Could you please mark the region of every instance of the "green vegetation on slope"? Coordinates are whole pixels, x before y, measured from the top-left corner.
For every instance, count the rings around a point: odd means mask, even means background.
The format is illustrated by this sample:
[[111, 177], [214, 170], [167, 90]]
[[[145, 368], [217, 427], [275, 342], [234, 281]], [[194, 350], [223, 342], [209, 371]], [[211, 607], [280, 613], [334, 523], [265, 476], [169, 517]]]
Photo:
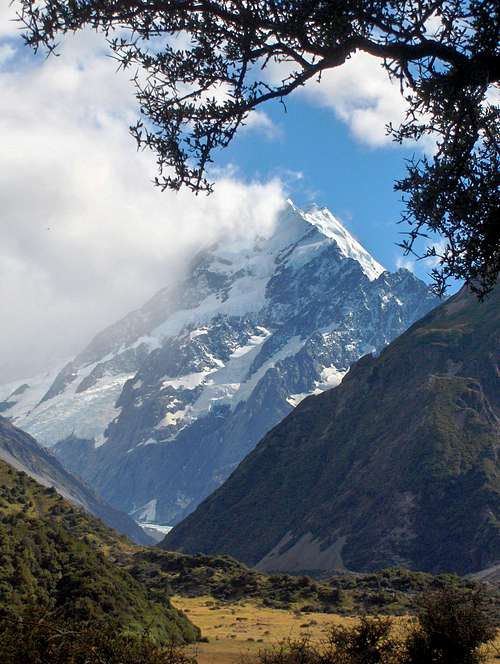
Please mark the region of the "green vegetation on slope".
[[195, 660], [185, 654], [183, 647], [171, 642], [164, 644], [158, 643], [145, 634], [124, 633], [119, 623], [91, 620], [83, 622], [77, 619], [67, 619], [55, 616], [42, 610], [31, 609], [14, 616], [0, 616], [0, 661], [4, 664], [196, 664]]
[[140, 632], [147, 629], [152, 636], [162, 639], [193, 640], [199, 636], [199, 631], [170, 604], [165, 595], [160, 603], [136, 580], [113, 560], [111, 552], [133, 550], [133, 546], [96, 519], [73, 507], [58, 495], [54, 489], [43, 487], [0, 460], [0, 609], [2, 613], [19, 614], [27, 607], [40, 606], [62, 618], [83, 621], [103, 621], [114, 620], [131, 632]]
[[0, 458], [18, 470], [25, 472], [37, 482], [46, 486], [54, 486], [61, 495], [86, 511], [104, 521], [107, 525], [121, 533], [125, 534], [138, 544], [153, 544], [151, 540], [130, 516], [113, 508], [100, 498], [87, 486], [79, 479], [66, 470], [52, 453], [47, 449], [38, 444], [34, 438], [24, 431], [18, 428], [0, 415]]
[[[190, 597], [211, 596], [219, 602], [254, 601], [264, 607], [296, 611], [330, 613], [345, 615], [374, 614], [398, 615], [412, 613], [421, 598], [426, 594], [446, 588], [454, 588], [458, 591], [470, 591], [477, 587], [474, 581], [450, 575], [434, 576], [430, 574], [402, 569], [388, 569], [368, 574], [344, 574], [326, 578], [312, 578], [306, 575], [262, 574], [227, 556], [188, 555], [151, 548], [138, 550], [126, 563], [127, 570], [160, 598], [166, 593]], [[500, 588], [491, 585], [489, 597], [491, 614], [500, 616]]]

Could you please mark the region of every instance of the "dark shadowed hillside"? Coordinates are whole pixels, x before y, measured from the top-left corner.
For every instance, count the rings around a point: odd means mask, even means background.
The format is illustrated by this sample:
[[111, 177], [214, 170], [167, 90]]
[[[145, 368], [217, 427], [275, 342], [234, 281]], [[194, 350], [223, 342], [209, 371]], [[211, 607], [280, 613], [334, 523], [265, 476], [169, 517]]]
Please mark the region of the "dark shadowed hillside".
[[340, 386], [321, 395], [307, 398], [280, 424], [269, 433], [223, 485], [167, 536], [162, 546], [189, 552], [227, 553], [264, 570], [323, 570], [343, 568], [366, 571], [397, 564], [427, 571], [473, 572], [500, 562], [500, 387], [499, 382], [500, 288], [482, 304], [464, 290], [423, 318], [376, 357], [366, 355], [352, 367]]

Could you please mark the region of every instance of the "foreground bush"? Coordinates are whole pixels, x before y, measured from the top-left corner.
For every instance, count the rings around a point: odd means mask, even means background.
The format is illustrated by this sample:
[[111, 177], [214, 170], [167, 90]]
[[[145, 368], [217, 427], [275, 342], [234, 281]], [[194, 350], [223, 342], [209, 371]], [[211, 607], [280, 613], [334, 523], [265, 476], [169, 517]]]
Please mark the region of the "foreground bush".
[[[305, 638], [295, 641], [288, 640], [283, 642], [271, 649], [260, 652], [258, 660], [259, 664], [321, 664], [326, 661], [323, 656], [310, 642], [308, 638]], [[244, 664], [249, 664], [248, 660], [244, 660]]]
[[483, 645], [493, 640], [496, 634], [495, 615], [489, 606], [487, 593], [481, 588], [471, 591], [466, 591], [450, 586], [438, 592], [430, 593], [423, 597], [420, 603], [420, 611], [407, 639], [405, 664], [420, 664], [424, 662], [430, 662], [438, 664], [478, 664], [485, 659], [481, 651]]
[[371, 618], [363, 616], [356, 625], [350, 628], [342, 627], [334, 627], [331, 631], [328, 643], [328, 658], [325, 663], [334, 662], [338, 664], [395, 664], [401, 660], [399, 656], [401, 649], [400, 645], [396, 639], [392, 637], [392, 620], [386, 617], [382, 618]]
[[372, 618], [364, 616], [352, 627], [333, 627], [326, 642], [320, 646], [316, 646], [307, 639], [285, 642], [274, 648], [260, 654], [259, 659], [260, 664], [479, 664], [485, 660], [483, 646], [494, 639], [496, 634], [495, 614], [489, 605], [487, 593], [481, 588], [471, 590], [450, 586], [425, 596], [420, 605], [420, 609], [406, 636], [397, 638], [393, 633], [393, 621], [389, 618]]
[[0, 619], [0, 663], [5, 664], [195, 664], [195, 660], [186, 656], [182, 649], [172, 643], [160, 645], [151, 640], [147, 634], [140, 636], [123, 633], [118, 625], [103, 624], [98, 622], [82, 622], [68, 621], [33, 609], [20, 616], [5, 616]]
[[400, 663], [401, 644], [391, 636], [392, 628], [392, 621], [388, 618], [371, 618], [364, 615], [354, 627], [332, 627], [327, 640], [320, 647], [313, 645], [307, 637], [296, 641], [286, 641], [270, 650], [260, 653], [259, 664], [396, 664]]

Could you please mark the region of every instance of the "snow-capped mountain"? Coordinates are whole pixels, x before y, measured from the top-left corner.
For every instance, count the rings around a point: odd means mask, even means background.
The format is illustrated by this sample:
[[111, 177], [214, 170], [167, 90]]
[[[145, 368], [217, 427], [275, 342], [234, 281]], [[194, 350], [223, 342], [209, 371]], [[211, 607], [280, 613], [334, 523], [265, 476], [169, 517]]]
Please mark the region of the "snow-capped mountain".
[[80, 474], [111, 503], [133, 514], [137, 520], [173, 524], [195, 508], [205, 496], [217, 487], [265, 434], [308, 394], [319, 393], [338, 384], [350, 365], [362, 355], [378, 351], [437, 303], [423, 283], [406, 270], [387, 273], [325, 208], [303, 212], [289, 202], [269, 236], [225, 241], [198, 254], [185, 278], [161, 291], [142, 307], [97, 335], [86, 349], [59, 371], [57, 376], [0, 389], [0, 410], [46, 445], [56, 445], [55, 451], [70, 469]]

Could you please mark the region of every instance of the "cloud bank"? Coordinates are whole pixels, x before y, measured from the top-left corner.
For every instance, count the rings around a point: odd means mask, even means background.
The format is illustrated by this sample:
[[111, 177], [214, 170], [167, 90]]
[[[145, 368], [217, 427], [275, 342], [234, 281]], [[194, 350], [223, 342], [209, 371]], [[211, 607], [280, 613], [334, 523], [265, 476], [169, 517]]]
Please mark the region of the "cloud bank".
[[[0, 5], [0, 198], [0, 296], [3, 308], [0, 353], [0, 383], [38, 371], [79, 351], [93, 334], [143, 302], [182, 270], [188, 259], [201, 246], [226, 235], [268, 228], [285, 199], [281, 181], [247, 183], [231, 173], [219, 174], [215, 194], [208, 198], [187, 193], [160, 192], [150, 183], [156, 172], [153, 154], [136, 152], [127, 128], [136, 118], [136, 102], [126, 73], [117, 73], [103, 37], [90, 32], [69, 37], [60, 48], [62, 58], [35, 58], [22, 44], [16, 23], [12, 23], [13, 7]], [[358, 53], [342, 67], [326, 73], [319, 85], [312, 81], [299, 93], [311, 103], [331, 108], [358, 140], [374, 147], [386, 145], [385, 123], [401, 118], [405, 107], [397, 85], [391, 82], [376, 60]], [[261, 109], [250, 116], [243, 131], [260, 131], [272, 139], [280, 133]], [[282, 77], [283, 69], [269, 74]]]
[[[116, 73], [113, 61], [105, 56], [106, 44], [98, 35], [83, 33], [64, 43], [61, 58], [35, 59], [12, 34], [5, 7], [0, 12], [0, 104], [0, 139], [2, 146], [0, 161], [0, 300], [2, 304], [2, 325], [0, 349], [0, 383], [44, 369], [50, 363], [73, 355], [95, 333], [144, 301], [181, 272], [188, 258], [202, 246], [229, 233], [245, 233], [269, 226], [284, 200], [280, 181], [245, 183], [227, 175], [219, 175], [216, 193], [208, 198], [187, 193], [160, 192], [151, 182], [156, 170], [152, 153], [137, 153], [127, 128], [136, 116], [135, 100], [127, 76]], [[262, 116], [255, 123], [256, 128], [271, 130]]]
[[355, 138], [372, 147], [384, 146], [392, 142], [391, 137], [387, 135], [386, 126], [390, 121], [397, 126], [404, 117], [408, 105], [402, 96], [397, 82], [389, 79], [387, 72], [382, 68], [380, 60], [362, 52], [358, 52], [340, 67], [324, 72], [320, 84], [313, 80], [305, 87], [304, 94], [313, 102], [333, 110], [338, 118], [346, 124]]

